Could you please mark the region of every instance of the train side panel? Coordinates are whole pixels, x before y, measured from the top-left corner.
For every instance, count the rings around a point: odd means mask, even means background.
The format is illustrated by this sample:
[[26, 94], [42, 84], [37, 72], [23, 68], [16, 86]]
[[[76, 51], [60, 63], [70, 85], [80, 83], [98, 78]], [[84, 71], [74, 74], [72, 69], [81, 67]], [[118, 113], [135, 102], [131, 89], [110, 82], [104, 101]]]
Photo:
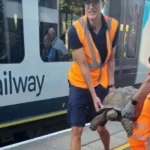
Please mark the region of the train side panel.
[[148, 59], [150, 56], [150, 41], [149, 43], [150, 35], [149, 33], [150, 29], [150, 0], [146, 0], [145, 2], [144, 13], [142, 27], [142, 32], [140, 45], [140, 49], [138, 61], [138, 66], [136, 79], [136, 83], [141, 83], [143, 80], [147, 75], [149, 70], [150, 64], [148, 63]]

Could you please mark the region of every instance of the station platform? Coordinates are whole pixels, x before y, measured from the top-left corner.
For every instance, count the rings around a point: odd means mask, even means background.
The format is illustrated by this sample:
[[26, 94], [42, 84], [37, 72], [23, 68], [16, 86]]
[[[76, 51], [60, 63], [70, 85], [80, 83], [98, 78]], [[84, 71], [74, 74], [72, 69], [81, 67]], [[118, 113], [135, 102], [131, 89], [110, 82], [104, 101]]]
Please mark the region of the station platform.
[[[19, 143], [15, 144], [0, 148], [0, 150], [70, 150], [70, 144], [71, 134], [70, 129], [69, 129], [55, 133], [47, 135], [33, 139]], [[125, 132], [122, 126], [119, 122], [108, 122], [106, 126], [109, 131], [111, 135], [110, 144], [110, 149], [113, 150], [130, 150], [129, 145], [127, 142], [127, 137]], [[100, 140], [97, 132], [96, 131], [92, 131], [89, 129], [89, 125], [88, 123], [84, 129], [84, 130], [82, 138], [82, 146], [81, 150], [104, 150], [101, 140]]]

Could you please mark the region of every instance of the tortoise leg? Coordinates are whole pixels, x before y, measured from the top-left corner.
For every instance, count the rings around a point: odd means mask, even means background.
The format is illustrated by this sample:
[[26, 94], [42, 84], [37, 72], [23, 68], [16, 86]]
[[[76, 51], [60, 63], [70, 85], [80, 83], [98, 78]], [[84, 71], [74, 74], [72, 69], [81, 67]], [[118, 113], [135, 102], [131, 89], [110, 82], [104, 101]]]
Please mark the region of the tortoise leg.
[[133, 131], [133, 129], [132, 124], [128, 118], [122, 118], [121, 121], [121, 123], [126, 132], [128, 137], [130, 137], [132, 135]]
[[107, 112], [107, 119], [111, 121], [119, 121], [119, 116], [117, 111], [113, 109]]
[[95, 131], [99, 125], [104, 124], [107, 122], [106, 113], [108, 112], [103, 112], [103, 113], [97, 116], [91, 121], [90, 126], [89, 128], [93, 131]]

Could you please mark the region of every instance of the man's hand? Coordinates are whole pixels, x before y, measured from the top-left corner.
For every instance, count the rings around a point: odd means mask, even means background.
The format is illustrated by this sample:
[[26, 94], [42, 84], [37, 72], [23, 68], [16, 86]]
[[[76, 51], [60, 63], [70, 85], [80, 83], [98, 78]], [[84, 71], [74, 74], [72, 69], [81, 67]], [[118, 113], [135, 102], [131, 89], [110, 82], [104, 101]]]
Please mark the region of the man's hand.
[[129, 118], [130, 119], [136, 117], [135, 115], [136, 113], [136, 105], [135, 107], [132, 103], [128, 103], [125, 107], [126, 108], [123, 108], [121, 112], [123, 118], [124, 117]]
[[100, 111], [100, 108], [104, 107], [103, 106], [99, 97], [96, 96], [93, 100], [94, 105], [96, 112]]
[[109, 87], [109, 93], [114, 91], [115, 89], [115, 87], [111, 87], [110, 89]]

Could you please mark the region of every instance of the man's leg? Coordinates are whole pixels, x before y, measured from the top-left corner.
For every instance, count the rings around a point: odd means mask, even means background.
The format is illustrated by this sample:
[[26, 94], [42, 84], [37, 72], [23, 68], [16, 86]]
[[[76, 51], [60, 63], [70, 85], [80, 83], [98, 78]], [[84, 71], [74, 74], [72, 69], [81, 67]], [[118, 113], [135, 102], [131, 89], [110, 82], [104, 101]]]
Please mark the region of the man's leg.
[[83, 127], [85, 126], [87, 112], [87, 108], [88, 102], [87, 100], [88, 98], [85, 90], [79, 88], [71, 85], [70, 87], [69, 94], [68, 112], [68, 120], [72, 128], [71, 141], [71, 150], [81, 150], [81, 136], [83, 131]]
[[108, 131], [104, 125], [100, 125], [102, 126], [97, 127], [97, 131], [99, 134], [101, 140], [104, 146], [105, 150], [109, 150], [110, 140], [110, 135]]
[[[100, 124], [101, 125], [97, 127], [97, 131], [104, 146], [105, 150], [111, 150], [109, 149], [110, 139], [110, 135], [108, 131], [105, 126], [105, 125], [107, 122], [108, 121], [104, 121], [104, 122]], [[88, 109], [90, 109], [89, 111], [90, 115], [89, 113], [90, 122], [95, 116], [99, 115], [95, 112], [95, 109], [93, 105], [92, 104], [91, 108]]]
[[71, 142], [71, 150], [81, 150], [81, 136], [83, 131], [83, 127], [72, 127], [72, 131]]
[[[110, 141], [110, 135], [108, 131], [105, 126], [105, 124], [108, 122], [106, 121], [102, 123], [102, 125], [101, 123], [99, 127], [97, 127], [97, 132], [98, 130], [99, 135], [104, 146], [105, 150], [111, 150], [109, 149]], [[96, 92], [98, 96], [101, 100], [102, 102], [108, 93], [108, 89], [103, 88], [100, 84], [97, 88], [96, 86]]]

